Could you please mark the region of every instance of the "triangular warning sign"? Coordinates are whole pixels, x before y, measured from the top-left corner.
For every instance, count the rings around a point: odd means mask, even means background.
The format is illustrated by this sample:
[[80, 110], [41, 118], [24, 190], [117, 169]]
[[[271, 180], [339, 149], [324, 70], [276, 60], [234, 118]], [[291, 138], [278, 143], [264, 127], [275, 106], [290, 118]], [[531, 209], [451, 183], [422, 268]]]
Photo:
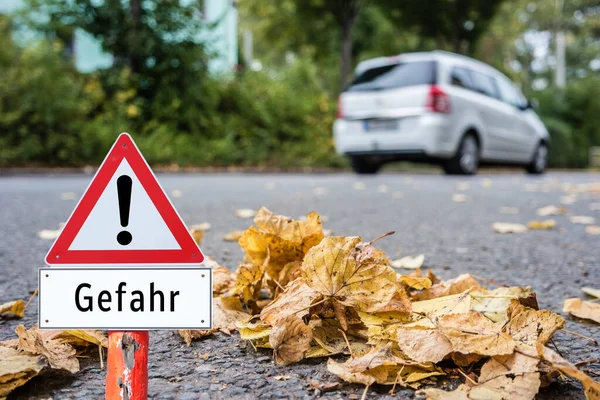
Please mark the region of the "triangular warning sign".
[[124, 132], [118, 138], [105, 159], [46, 257], [46, 263], [51, 266], [58, 265], [64, 266], [99, 265], [199, 265], [204, 259], [201, 251], [130, 136]]

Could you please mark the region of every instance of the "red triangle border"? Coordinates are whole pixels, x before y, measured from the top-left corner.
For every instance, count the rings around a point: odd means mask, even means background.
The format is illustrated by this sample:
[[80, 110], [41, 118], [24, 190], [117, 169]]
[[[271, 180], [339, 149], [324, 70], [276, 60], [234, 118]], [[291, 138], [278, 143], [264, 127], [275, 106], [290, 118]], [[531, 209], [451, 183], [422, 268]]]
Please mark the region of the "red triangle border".
[[[122, 132], [117, 139], [58, 237], [45, 258], [46, 263], [51, 266], [58, 265], [62, 266], [103, 265], [197, 265], [203, 262], [204, 258], [203, 254], [157, 180], [154, 174], [138, 149], [130, 135]], [[171, 231], [181, 249], [169, 250], [68, 250], [72, 243], [121, 163], [123, 159], [127, 160], [130, 166], [168, 227]]]

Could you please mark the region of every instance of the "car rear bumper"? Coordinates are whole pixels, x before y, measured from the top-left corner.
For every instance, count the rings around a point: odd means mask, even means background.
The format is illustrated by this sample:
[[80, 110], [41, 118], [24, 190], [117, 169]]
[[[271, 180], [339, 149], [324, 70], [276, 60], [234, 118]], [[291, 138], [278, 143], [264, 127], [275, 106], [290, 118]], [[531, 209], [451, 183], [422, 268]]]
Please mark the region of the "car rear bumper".
[[341, 154], [352, 156], [371, 156], [384, 159], [396, 160], [445, 159], [452, 157], [456, 149], [456, 143], [448, 128], [447, 116], [427, 113], [422, 115], [400, 119], [398, 130], [390, 131], [367, 132], [365, 129], [363, 120], [337, 119], [334, 124], [334, 134], [336, 151]]

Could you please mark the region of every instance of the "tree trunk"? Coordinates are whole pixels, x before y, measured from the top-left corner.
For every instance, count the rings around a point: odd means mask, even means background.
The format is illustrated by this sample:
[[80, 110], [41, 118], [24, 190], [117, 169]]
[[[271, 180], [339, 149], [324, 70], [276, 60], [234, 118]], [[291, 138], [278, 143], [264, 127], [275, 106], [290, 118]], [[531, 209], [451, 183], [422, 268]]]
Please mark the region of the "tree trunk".
[[130, 33], [129, 50], [128, 63], [133, 73], [138, 73], [141, 69], [141, 65], [142, 61], [138, 51], [139, 46], [141, 45], [139, 35], [141, 16], [141, 0], [129, 0], [130, 12], [132, 23], [132, 27]]
[[360, 0], [344, 0], [338, 10], [337, 19], [341, 29], [341, 44], [340, 75], [340, 91], [343, 91], [347, 83], [351, 71], [352, 63], [352, 48], [353, 50], [352, 34], [358, 12], [359, 4]]
[[340, 77], [340, 91], [343, 91], [346, 86], [350, 73], [352, 62], [352, 38], [353, 22], [345, 24], [342, 28], [342, 45], [341, 54]]

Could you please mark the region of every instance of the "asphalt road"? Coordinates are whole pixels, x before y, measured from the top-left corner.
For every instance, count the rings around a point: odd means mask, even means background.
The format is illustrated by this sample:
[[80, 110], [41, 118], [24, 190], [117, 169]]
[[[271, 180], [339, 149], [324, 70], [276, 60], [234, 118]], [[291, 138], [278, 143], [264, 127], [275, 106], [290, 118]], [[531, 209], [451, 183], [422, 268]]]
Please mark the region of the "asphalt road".
[[[208, 221], [212, 226], [202, 244], [203, 251], [233, 270], [241, 260], [242, 253], [237, 244], [221, 241], [222, 236], [232, 230], [248, 228], [252, 220], [236, 218], [235, 209], [266, 206], [274, 212], [296, 217], [314, 210], [329, 218], [324, 225], [338, 235], [359, 235], [367, 240], [394, 229], [397, 234], [378, 243], [390, 256], [425, 254], [427, 266], [444, 279], [468, 272], [510, 285], [530, 285], [537, 293], [540, 306], [561, 313], [563, 300], [569, 297], [586, 297], [579, 289], [583, 286], [600, 286], [600, 237], [586, 233], [584, 225], [571, 223], [567, 216], [556, 216], [558, 229], [511, 235], [496, 234], [490, 228], [494, 222], [527, 222], [537, 218], [536, 209], [550, 204], [559, 205], [568, 184], [600, 183], [600, 174], [554, 172], [541, 177], [529, 177], [516, 170], [509, 173], [482, 174], [471, 178], [448, 177], [436, 174], [383, 174], [371, 178], [348, 174], [304, 175], [218, 174], [159, 175], [166, 192], [179, 191], [173, 202], [188, 225]], [[201, 398], [311, 397], [320, 394], [307, 384], [307, 380], [326, 382], [338, 380], [327, 372], [324, 360], [313, 360], [287, 367], [274, 367], [268, 351], [256, 353], [236, 337], [221, 336], [196, 342], [188, 348], [175, 332], [156, 331], [151, 334], [149, 391], [153, 397], [186, 399]], [[64, 193], [73, 192], [78, 199], [92, 178], [88, 175], [0, 177], [0, 303], [26, 297], [37, 285], [36, 269], [43, 265], [43, 258], [52, 242], [36, 236], [43, 229], [54, 229], [69, 216], [76, 203], [62, 198]], [[75, 375], [53, 373], [36, 378], [13, 394], [12, 398], [103, 398], [103, 373], [96, 358], [82, 359], [82, 372]], [[588, 341], [565, 333], [558, 333], [553, 341], [563, 355], [573, 362], [600, 358], [600, 349]], [[591, 209], [589, 204], [600, 203], [600, 193], [583, 192], [571, 197], [576, 201], [566, 206], [570, 215], [594, 216], [600, 225], [600, 211]], [[540, 399], [585, 398], [578, 383], [566, 381], [541, 390]], [[18, 324], [33, 325], [37, 317], [37, 304], [33, 303], [22, 320], [0, 321], [0, 340], [14, 337], [14, 329]], [[567, 317], [566, 329], [600, 340], [600, 327], [592, 323], [573, 320]], [[337, 391], [323, 394], [335, 398], [362, 395], [362, 386], [343, 384]], [[583, 368], [599, 379], [600, 365], [597, 361]], [[368, 397], [380, 396], [389, 388], [372, 388]], [[463, 193], [469, 201], [461, 203], [452, 200], [454, 193]], [[517, 207], [517, 214], [501, 214], [500, 207]], [[396, 394], [402, 398], [413, 398], [412, 391], [402, 391]], [[290, 376], [287, 381], [274, 380], [277, 375]], [[197, 356], [209, 352], [206, 362]]]

